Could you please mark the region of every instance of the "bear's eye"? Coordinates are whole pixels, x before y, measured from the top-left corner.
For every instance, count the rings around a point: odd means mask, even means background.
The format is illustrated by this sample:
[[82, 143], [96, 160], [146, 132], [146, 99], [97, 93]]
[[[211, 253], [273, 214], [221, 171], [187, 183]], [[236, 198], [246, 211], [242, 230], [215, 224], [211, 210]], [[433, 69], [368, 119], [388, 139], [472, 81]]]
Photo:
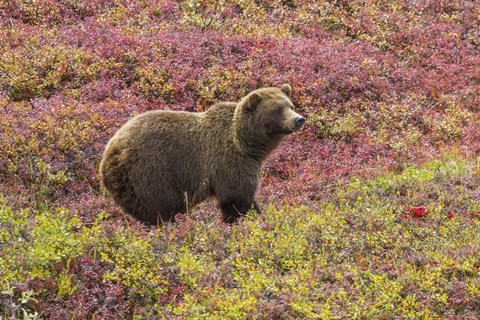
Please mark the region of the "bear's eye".
[[284, 108], [278, 107], [275, 109], [275, 113], [280, 114], [282, 113], [283, 109]]

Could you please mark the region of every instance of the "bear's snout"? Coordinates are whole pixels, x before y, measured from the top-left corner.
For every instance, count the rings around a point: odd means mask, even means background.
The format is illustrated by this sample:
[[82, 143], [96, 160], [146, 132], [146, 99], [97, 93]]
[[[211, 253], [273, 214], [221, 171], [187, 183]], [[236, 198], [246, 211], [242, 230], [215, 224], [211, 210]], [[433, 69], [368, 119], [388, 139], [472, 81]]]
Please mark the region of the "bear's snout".
[[305, 124], [306, 120], [305, 117], [304, 117], [292, 110], [293, 109], [287, 108], [288, 112], [287, 119], [285, 123], [285, 127], [284, 127], [287, 131], [287, 133], [292, 133], [301, 130]]
[[303, 116], [297, 115], [296, 115], [294, 119], [294, 127], [292, 131], [297, 131], [303, 128], [304, 125], [306, 120]]
[[300, 128], [305, 124], [306, 119], [304, 117], [300, 116], [298, 116], [297, 118], [296, 116], [295, 122], [296, 126]]

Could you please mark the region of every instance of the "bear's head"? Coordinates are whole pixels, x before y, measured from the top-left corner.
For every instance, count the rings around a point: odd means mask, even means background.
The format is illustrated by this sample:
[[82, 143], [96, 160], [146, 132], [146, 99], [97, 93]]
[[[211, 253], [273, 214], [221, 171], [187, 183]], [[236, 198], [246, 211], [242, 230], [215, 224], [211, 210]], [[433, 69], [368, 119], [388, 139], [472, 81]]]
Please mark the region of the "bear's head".
[[293, 104], [290, 98], [292, 90], [291, 85], [285, 84], [278, 88], [264, 88], [253, 91], [241, 100], [237, 106], [235, 113], [234, 120], [237, 140], [245, 148], [252, 152], [259, 154], [263, 152], [265, 156], [277, 146], [285, 136], [301, 129], [305, 123], [305, 118], [294, 111], [293, 110]]

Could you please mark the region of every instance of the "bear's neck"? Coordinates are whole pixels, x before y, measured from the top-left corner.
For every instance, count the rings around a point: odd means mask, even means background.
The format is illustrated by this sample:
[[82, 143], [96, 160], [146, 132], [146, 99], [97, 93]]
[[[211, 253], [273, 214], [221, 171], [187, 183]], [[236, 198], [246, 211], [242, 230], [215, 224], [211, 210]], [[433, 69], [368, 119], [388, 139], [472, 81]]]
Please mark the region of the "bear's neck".
[[284, 137], [284, 135], [266, 136], [261, 134], [248, 132], [241, 130], [237, 130], [234, 135], [233, 139], [235, 145], [242, 155], [252, 158], [258, 161], [262, 161], [280, 144]]

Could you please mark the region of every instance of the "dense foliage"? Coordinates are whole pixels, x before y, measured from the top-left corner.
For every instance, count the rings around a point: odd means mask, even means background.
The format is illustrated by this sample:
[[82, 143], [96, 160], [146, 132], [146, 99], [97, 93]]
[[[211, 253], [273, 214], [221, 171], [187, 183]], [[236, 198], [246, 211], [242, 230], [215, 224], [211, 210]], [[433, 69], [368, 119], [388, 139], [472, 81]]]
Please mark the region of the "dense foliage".
[[[463, 0], [314, 1], [146, 0], [72, 0], [18, 1], [0, 0], [0, 311], [5, 317], [59, 319], [176, 318], [287, 319], [462, 318], [480, 318], [480, 83], [480, 2]], [[235, 226], [224, 226], [213, 203], [204, 204], [176, 223], [150, 229], [125, 217], [109, 198], [102, 193], [96, 173], [103, 148], [108, 139], [128, 118], [150, 109], [203, 110], [219, 100], [235, 101], [254, 88], [278, 85], [291, 83], [297, 111], [307, 117], [307, 129], [290, 137], [266, 163], [258, 198], [266, 213], [245, 218]]]

